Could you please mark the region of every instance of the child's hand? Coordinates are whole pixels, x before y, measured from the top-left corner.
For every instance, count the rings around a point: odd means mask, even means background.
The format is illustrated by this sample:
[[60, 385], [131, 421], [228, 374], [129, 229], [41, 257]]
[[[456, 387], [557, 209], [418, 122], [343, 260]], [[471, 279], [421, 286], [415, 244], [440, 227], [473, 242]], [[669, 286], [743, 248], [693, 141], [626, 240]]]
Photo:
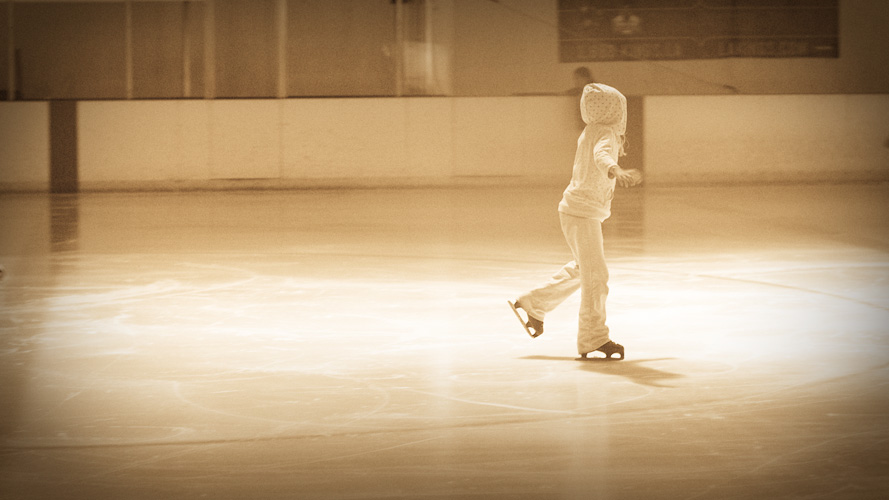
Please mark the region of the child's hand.
[[642, 173], [636, 169], [625, 170], [617, 166], [613, 171], [618, 185], [622, 187], [630, 187], [638, 185], [642, 182]]

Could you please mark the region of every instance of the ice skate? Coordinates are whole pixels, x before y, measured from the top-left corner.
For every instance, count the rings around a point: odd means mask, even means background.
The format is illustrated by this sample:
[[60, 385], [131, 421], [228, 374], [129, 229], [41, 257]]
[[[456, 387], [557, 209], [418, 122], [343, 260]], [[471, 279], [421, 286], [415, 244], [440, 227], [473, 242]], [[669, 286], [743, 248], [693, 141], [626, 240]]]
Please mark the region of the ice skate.
[[527, 321], [518, 310], [522, 308], [518, 300], [516, 302], [508, 301], [508, 303], [525, 330], [532, 338], [536, 338], [543, 333], [543, 322], [527, 314]]
[[605, 354], [605, 358], [588, 357], [588, 355], [593, 353], [582, 353], [580, 360], [593, 359], [604, 359], [611, 360], [614, 354], [620, 354], [620, 357], [616, 360], [622, 360], [625, 358], [624, 353], [624, 346], [623, 346], [612, 341], [610, 341], [592, 352], [601, 352]]

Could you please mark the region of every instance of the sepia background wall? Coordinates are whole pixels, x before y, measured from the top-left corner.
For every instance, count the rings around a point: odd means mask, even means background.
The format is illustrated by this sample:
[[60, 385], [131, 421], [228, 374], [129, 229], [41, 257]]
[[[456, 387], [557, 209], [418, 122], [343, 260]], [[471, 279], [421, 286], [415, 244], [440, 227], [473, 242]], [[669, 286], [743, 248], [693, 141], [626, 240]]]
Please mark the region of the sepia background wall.
[[374, 0], [30, 1], [0, 2], [0, 130], [0, 190], [49, 190], [54, 173], [49, 128], [51, 102], [74, 101], [75, 150], [65, 151], [77, 164], [77, 189], [195, 189], [199, 188], [564, 183], [569, 176], [579, 126], [576, 95], [567, 95], [575, 68], [587, 65], [597, 81], [613, 85], [631, 97], [629, 165], [645, 168], [649, 183], [872, 180], [889, 180], [889, 32], [889, 2], [878, 0], [841, 0], [837, 3], [839, 51], [833, 58], [731, 58], [698, 60], [562, 63], [559, 56], [559, 2], [555, 0]]

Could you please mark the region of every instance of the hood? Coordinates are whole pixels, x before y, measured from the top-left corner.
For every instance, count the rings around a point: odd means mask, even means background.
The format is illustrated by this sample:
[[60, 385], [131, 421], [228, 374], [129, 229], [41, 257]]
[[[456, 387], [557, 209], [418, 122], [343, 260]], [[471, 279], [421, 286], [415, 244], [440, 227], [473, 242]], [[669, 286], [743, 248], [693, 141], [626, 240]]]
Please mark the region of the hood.
[[625, 134], [627, 118], [627, 102], [625, 96], [612, 87], [603, 84], [593, 83], [585, 86], [581, 99], [580, 105], [582, 118], [587, 125], [594, 124], [610, 127], [614, 127], [617, 134], [621, 135]]

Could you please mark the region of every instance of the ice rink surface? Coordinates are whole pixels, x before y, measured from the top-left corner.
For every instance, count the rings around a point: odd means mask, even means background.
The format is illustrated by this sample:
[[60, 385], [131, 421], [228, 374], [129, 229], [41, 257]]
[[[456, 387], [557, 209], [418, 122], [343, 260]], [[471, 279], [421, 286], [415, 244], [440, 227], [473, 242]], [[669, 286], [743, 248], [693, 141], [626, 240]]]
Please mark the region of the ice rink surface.
[[626, 361], [576, 361], [577, 294], [548, 317], [543, 337], [529, 338], [505, 302], [545, 280], [570, 258], [555, 213], [562, 188], [513, 188], [0, 195], [0, 261], [6, 270], [0, 293], [0, 498], [7, 499], [451, 499], [675, 499], [797, 498], [878, 499], [889, 495], [889, 184], [654, 188], [619, 191], [604, 234], [611, 277], [608, 316], [613, 339], [626, 347]]

